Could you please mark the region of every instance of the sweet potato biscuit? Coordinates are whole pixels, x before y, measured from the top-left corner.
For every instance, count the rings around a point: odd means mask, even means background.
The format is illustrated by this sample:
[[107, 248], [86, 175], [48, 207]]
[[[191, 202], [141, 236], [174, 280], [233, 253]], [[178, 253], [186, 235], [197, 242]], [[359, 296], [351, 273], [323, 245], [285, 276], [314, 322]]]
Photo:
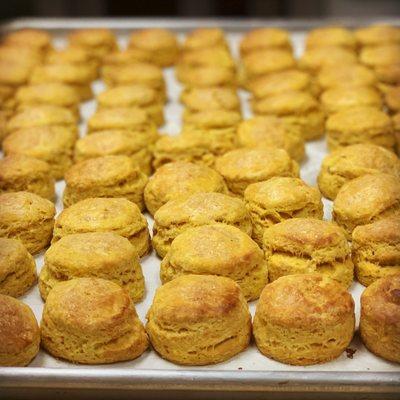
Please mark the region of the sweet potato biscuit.
[[126, 238], [111, 232], [92, 232], [86, 233], [73, 234], [65, 236], [55, 243], [46, 251], [44, 265], [40, 273], [39, 288], [42, 297], [44, 301], [53, 287], [59, 282], [84, 277], [103, 278], [114, 282], [122, 287], [127, 291], [134, 302], [140, 301], [144, 294], [144, 279], [136, 250]]
[[264, 230], [269, 227], [285, 220], [298, 217], [323, 219], [323, 205], [321, 199], [321, 195], [317, 189], [306, 185], [300, 178], [280, 177], [275, 177], [268, 180], [252, 184], [247, 187], [244, 193], [244, 200], [252, 222], [253, 229], [252, 238], [262, 247]]
[[345, 48], [351, 50], [356, 50], [357, 45], [357, 41], [355, 36], [353, 32], [343, 27], [337, 26], [328, 26], [311, 30], [307, 35], [305, 44], [307, 49], [319, 47], [323, 47], [336, 46]]
[[0, 85], [14, 90], [19, 87], [27, 83], [32, 70], [32, 67], [29, 62], [19, 61], [12, 61], [2, 60], [0, 63]]
[[245, 148], [230, 151], [217, 159], [215, 164], [215, 168], [223, 177], [226, 181], [229, 190], [234, 194], [239, 196], [243, 196], [245, 190], [250, 184], [263, 181], [271, 178], [275, 176], [284, 176], [295, 177], [299, 176], [299, 167], [296, 161], [292, 160], [284, 149], [249, 149]]
[[189, 112], [184, 112], [183, 117], [184, 129], [201, 129], [205, 130], [210, 129], [221, 129], [234, 127], [235, 129], [241, 120], [241, 114], [237, 111], [210, 109], [209, 110], [201, 111], [193, 113]]
[[66, 171], [65, 176], [65, 180], [66, 184], [63, 196], [63, 201], [65, 208], [81, 200], [88, 198], [125, 198], [131, 201], [137, 205], [142, 212], [144, 208], [143, 192], [148, 180], [147, 176], [141, 171], [138, 166], [130, 157], [123, 155], [111, 155], [95, 158], [93, 158], [79, 162]]
[[0, 366], [21, 367], [28, 365], [39, 352], [40, 336], [39, 326], [33, 313], [29, 306], [14, 298], [0, 293]]
[[229, 359], [247, 348], [251, 335], [251, 318], [246, 301], [239, 287], [233, 280], [223, 277], [208, 275], [185, 275], [176, 278], [157, 289], [152, 305], [147, 315], [147, 323], [146, 328], [152, 345], [160, 356], [174, 363], [185, 365], [204, 365], [218, 363]]
[[91, 198], [82, 200], [63, 210], [58, 216], [55, 222], [52, 244], [62, 237], [70, 234], [92, 232], [113, 232], [127, 238], [141, 257], [150, 251], [150, 238], [146, 218], [141, 214], [137, 205], [124, 198]]
[[386, 217], [400, 215], [400, 181], [398, 177], [382, 173], [374, 173], [361, 176], [346, 183], [339, 191], [333, 203], [333, 218], [346, 232], [350, 240], [353, 231], [357, 226], [368, 224]]
[[220, 193], [211, 193], [196, 193], [185, 199], [171, 200], [158, 209], [154, 216], [153, 237], [153, 246], [159, 256], [164, 257], [167, 253], [173, 240], [180, 234], [189, 228], [211, 224], [217, 222], [234, 226], [240, 229], [248, 235], [251, 235], [252, 229], [250, 217], [241, 199]]
[[198, 50], [204, 48], [216, 48], [220, 47], [227, 48], [228, 46], [226, 41], [224, 33], [221, 29], [217, 28], [199, 28], [194, 30], [187, 34], [184, 41], [182, 45], [183, 50], [186, 51]]
[[44, 30], [38, 29], [22, 29], [14, 32], [8, 33], [5, 37], [3, 41], [4, 44], [9, 45], [23, 47], [27, 47], [32, 49], [40, 53], [44, 54], [51, 49], [51, 43], [52, 39], [50, 34]]
[[15, 239], [19, 239], [22, 243], [31, 254], [37, 253], [44, 249], [50, 242], [53, 231], [55, 208], [53, 203], [46, 199], [32, 193], [20, 191], [22, 192], [13, 192], [0, 194], [0, 237]]
[[394, 85], [399, 85], [400, 83], [400, 64], [392, 64], [388, 65], [384, 65], [375, 67], [374, 70], [376, 77], [381, 84]]
[[291, 50], [292, 48], [289, 33], [285, 30], [277, 28], [260, 28], [251, 30], [244, 35], [240, 43], [240, 53], [242, 57], [252, 52], [261, 50], [270, 49], [284, 49]]
[[318, 185], [323, 195], [330, 200], [334, 200], [342, 186], [349, 181], [360, 176], [377, 172], [386, 173], [395, 176], [400, 180], [400, 161], [394, 153], [382, 147], [372, 144], [366, 143], [364, 144], [356, 144], [339, 149], [333, 152], [324, 158], [318, 177]]
[[86, 69], [89, 65], [97, 76], [99, 64], [95, 57], [87, 53], [83, 48], [69, 46], [60, 50], [53, 50], [48, 53], [45, 60], [45, 64], [71, 64], [80, 66], [84, 64]]
[[20, 63], [28, 65], [31, 67], [33, 67], [41, 63], [43, 59], [43, 55], [39, 52], [32, 48], [28, 47], [22, 47], [17, 45], [11, 44], [2, 44], [0, 47], [0, 61]]
[[37, 278], [36, 271], [36, 267], [34, 259], [19, 240], [14, 239], [0, 238], [0, 294], [15, 297], [23, 296], [36, 282]]
[[385, 103], [385, 104], [390, 111], [391, 112], [395, 113], [400, 112], [400, 86], [394, 86], [396, 87], [389, 88], [384, 97]]
[[103, 364], [136, 359], [148, 348], [148, 339], [128, 292], [115, 283], [104, 279], [96, 278], [77, 278], [59, 283], [49, 292], [44, 309], [41, 324], [41, 337], [43, 347], [52, 355], [75, 363], [90, 364]]
[[353, 337], [355, 325], [354, 304], [352, 297], [342, 286], [328, 277], [315, 274], [283, 276], [265, 287], [258, 302], [254, 319], [253, 330], [258, 349], [266, 356], [286, 364], [297, 365], [310, 365], [327, 362], [339, 357], [350, 343]]
[[175, 162], [166, 164], [159, 168], [149, 180], [144, 192], [144, 197], [147, 210], [153, 215], [162, 205], [171, 200], [181, 197], [187, 197], [195, 193], [202, 192], [208, 192], [227, 193], [227, 187], [221, 175], [214, 170], [206, 166], [184, 162]]
[[363, 46], [371, 46], [384, 44], [391, 43], [400, 43], [400, 29], [397, 27], [384, 24], [377, 24], [369, 26], [360, 28], [355, 31], [355, 36], [359, 43]]
[[104, 56], [102, 62], [104, 66], [118, 65], [120, 66], [125, 65], [129, 65], [137, 63], [151, 63], [152, 56], [148, 51], [137, 48], [129, 48], [131, 49], [120, 50], [114, 51]]
[[374, 68], [387, 65], [391, 65], [400, 64], [400, 43], [398, 44], [388, 44], [376, 46], [366, 47], [363, 48], [360, 53], [360, 62], [366, 65]]

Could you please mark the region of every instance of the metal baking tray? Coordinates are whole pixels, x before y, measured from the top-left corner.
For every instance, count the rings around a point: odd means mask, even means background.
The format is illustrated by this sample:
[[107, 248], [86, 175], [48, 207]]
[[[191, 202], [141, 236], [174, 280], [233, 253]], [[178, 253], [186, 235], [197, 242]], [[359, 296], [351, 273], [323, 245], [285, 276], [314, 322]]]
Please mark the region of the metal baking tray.
[[[278, 363], [261, 355], [252, 342], [249, 349], [225, 363], [203, 367], [180, 367], [161, 359], [154, 351], [148, 351], [135, 361], [99, 366], [82, 366], [56, 360], [42, 350], [28, 368], [0, 368], [0, 399], [21, 398], [68, 398], [72, 396], [88, 398], [137, 398], [236, 399], [259, 399], [263, 398], [278, 399], [333, 399], [400, 398], [400, 366], [380, 359], [367, 351], [356, 335], [350, 346], [355, 352], [353, 358], [348, 358], [345, 353], [338, 359], [326, 364], [307, 367], [293, 367]], [[296, 55], [301, 54], [306, 30], [326, 24], [340, 24], [351, 28], [378, 22], [400, 25], [400, 19], [382, 17], [371, 19], [300, 20], [226, 19], [179, 19], [175, 18], [151, 19], [126, 18], [122, 19], [20, 19], [0, 25], [0, 33], [28, 27], [46, 29], [54, 35], [54, 44], [58, 47], [65, 43], [65, 34], [74, 28], [105, 27], [114, 29], [122, 46], [126, 43], [129, 32], [135, 29], [149, 27], [165, 27], [176, 31], [179, 36], [194, 28], [218, 26], [225, 30], [234, 55], [237, 55], [237, 45], [243, 32], [256, 27], [273, 26], [284, 28], [291, 32]], [[179, 133], [182, 108], [179, 102], [180, 87], [174, 78], [173, 70], [168, 68], [165, 72], [170, 101], [165, 107], [166, 123], [161, 132], [175, 134]], [[154, 253], [142, 260], [147, 290], [145, 299], [136, 306], [142, 322], [151, 303], [155, 288], [160, 285], [158, 274], [160, 261]], [[309, 183], [314, 185], [320, 164], [326, 152], [324, 140], [306, 143], [307, 159], [301, 166], [301, 177]], [[31, 306], [40, 322], [43, 304], [36, 287], [21, 299]], [[81, 134], [85, 131], [85, 120], [95, 111], [95, 100], [82, 104], [83, 122], [81, 126]], [[359, 297], [363, 287], [355, 282], [350, 290], [356, 302], [356, 312], [358, 315]], [[251, 116], [247, 100], [248, 94], [240, 91], [244, 119]], [[56, 186], [58, 197], [56, 210], [61, 211], [61, 196], [65, 182], [58, 182]], [[330, 219], [332, 202], [324, 201], [326, 219]], [[92, 85], [96, 94], [105, 87], [98, 81]], [[43, 253], [36, 258], [38, 272], [43, 264]], [[255, 302], [251, 302], [250, 309], [254, 314]], [[148, 217], [150, 228], [153, 221]]]

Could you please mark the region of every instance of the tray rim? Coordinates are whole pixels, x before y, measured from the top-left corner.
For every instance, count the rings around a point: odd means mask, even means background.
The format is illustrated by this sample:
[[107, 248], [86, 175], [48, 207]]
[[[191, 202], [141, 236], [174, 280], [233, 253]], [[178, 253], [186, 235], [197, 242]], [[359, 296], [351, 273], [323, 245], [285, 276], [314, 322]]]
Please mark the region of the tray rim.
[[[0, 368], [0, 393], [2, 388], [92, 389], [159, 390], [238, 391], [297, 392], [354, 393], [400, 393], [400, 370], [396, 372], [358, 372], [336, 371], [331, 372], [311, 371], [295, 371], [287, 372], [267, 370], [263, 371], [229, 370], [225, 371], [207, 370], [191, 370], [131, 369], [123, 368], [117, 369], [97, 368], [92, 369], [76, 367], [72, 368], [24, 367]], [[140, 17], [110, 18], [37, 18], [25, 17], [13, 19], [3, 22], [0, 26], [1, 33], [24, 28], [40, 28], [50, 30], [68, 30], [82, 27], [86, 28], [104, 26], [117, 30], [129, 30], [152, 26], [158, 26], [181, 31], [192, 29], [200, 24], [206, 27], [217, 26], [227, 30], [239, 31], [269, 25], [291, 30], [303, 30], [334, 23], [349, 27], [355, 27], [378, 22], [400, 26], [400, 19], [389, 16], [377, 16], [375, 17], [347, 18], [340, 17], [332, 18], [286, 19], [266, 18], [145, 18]]]

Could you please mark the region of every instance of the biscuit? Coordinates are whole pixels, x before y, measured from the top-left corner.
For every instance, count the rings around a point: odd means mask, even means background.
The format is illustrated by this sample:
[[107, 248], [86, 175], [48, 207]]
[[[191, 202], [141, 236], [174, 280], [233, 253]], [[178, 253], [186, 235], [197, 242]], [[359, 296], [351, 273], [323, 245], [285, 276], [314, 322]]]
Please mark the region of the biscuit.
[[287, 123], [297, 129], [301, 134], [305, 140], [312, 140], [320, 137], [324, 133], [325, 119], [324, 113], [320, 108], [316, 99], [307, 92], [293, 91], [289, 91], [280, 94], [272, 95], [263, 99], [254, 101], [253, 106], [253, 111], [258, 115], [274, 115], [280, 117]]
[[11, 116], [16, 105], [15, 98], [14, 99], [15, 92], [13, 88], [5, 86], [0, 86], [0, 110], [3, 111], [9, 111]]
[[303, 137], [296, 128], [287, 123], [281, 118], [273, 116], [258, 116], [241, 122], [238, 127], [237, 132], [237, 142], [239, 147], [258, 148], [278, 148], [286, 150], [290, 156], [290, 157], [299, 162], [305, 157], [305, 149]]
[[362, 86], [358, 87], [351, 87], [343, 86], [326, 90], [320, 97], [320, 101], [323, 109], [327, 114], [331, 114], [354, 107], [361, 106], [374, 107], [378, 109], [382, 109], [383, 103], [380, 93], [375, 89], [371, 87]]
[[26, 84], [28, 80], [31, 73], [32, 67], [29, 62], [19, 61], [0, 60], [0, 85], [14, 90], [18, 87]]
[[60, 50], [53, 50], [48, 53], [45, 60], [45, 64], [71, 64], [80, 66], [85, 65], [85, 70], [89, 66], [94, 71], [93, 74], [97, 76], [98, 72], [98, 68], [99, 64], [95, 57], [87, 53], [84, 49], [77, 47], [73, 47], [69, 46]]
[[144, 198], [147, 209], [152, 216], [164, 204], [169, 201], [181, 197], [187, 197], [195, 193], [202, 192], [208, 192], [227, 193], [227, 187], [221, 175], [207, 166], [184, 162], [172, 162], [164, 165], [157, 170], [153, 176], [151, 176], [145, 188], [144, 194]]
[[97, 96], [98, 106], [99, 109], [108, 108], [139, 108], [145, 111], [158, 127], [164, 124], [164, 120], [163, 105], [157, 97], [157, 93], [155, 90], [143, 85], [137, 84], [135, 85], [128, 85], [113, 87], [101, 93]]
[[102, 278], [115, 282], [126, 290], [134, 302], [140, 301], [144, 294], [144, 279], [136, 250], [126, 238], [111, 232], [90, 232], [68, 235], [63, 237], [52, 245], [45, 253], [44, 264], [40, 274], [39, 289], [42, 297], [45, 301], [49, 292], [57, 283], [76, 278], [85, 277]]
[[200, 129], [204, 130], [213, 129], [236, 128], [241, 120], [241, 114], [237, 111], [221, 110], [213, 109], [208, 109], [210, 110], [201, 111], [193, 113], [189, 112], [184, 112], [183, 117], [184, 129]]
[[40, 337], [39, 326], [33, 313], [29, 306], [14, 298], [0, 293], [0, 366], [21, 367], [28, 365], [35, 357], [39, 351]]
[[393, 64], [389, 65], [386, 65], [378, 66], [374, 68], [375, 75], [379, 82], [390, 85], [399, 85], [400, 83], [400, 64]]
[[305, 44], [307, 49], [319, 47], [326, 47], [333, 46], [342, 47], [351, 50], [356, 50], [357, 44], [356, 38], [353, 32], [345, 28], [338, 26], [328, 26], [311, 30], [307, 35]]
[[221, 47], [226, 48], [228, 47], [225, 37], [224, 33], [221, 29], [217, 28], [197, 28], [186, 35], [185, 39], [182, 45], [182, 49], [185, 51], [192, 50], [198, 50], [204, 48], [217, 48]]
[[261, 295], [257, 306], [253, 324], [253, 331], [257, 347], [265, 356], [286, 364], [305, 366], [327, 362], [339, 357], [350, 343], [353, 337], [355, 325], [354, 304], [352, 297], [341, 285], [327, 277], [316, 274], [301, 274], [282, 277], [266, 286]]
[[396, 87], [391, 88], [386, 92], [384, 97], [385, 101], [385, 104], [389, 110], [393, 113], [400, 112], [400, 86], [396, 86]]
[[228, 49], [221, 47], [213, 47], [211, 48], [204, 48], [191, 51], [187, 51], [180, 54], [176, 68], [176, 73], [178, 77], [180, 74], [180, 69], [185, 68], [194, 68], [206, 66], [213, 67], [221, 67], [229, 69], [235, 72], [236, 66], [235, 62]]
[[103, 364], [136, 359], [148, 348], [148, 339], [143, 326], [137, 315], [135, 308], [127, 291], [115, 283], [110, 281], [98, 278], [78, 278], [59, 283], [50, 291], [45, 304], [41, 324], [41, 337], [43, 347], [52, 355], [75, 363], [90, 364]]
[[267, 263], [270, 282], [274, 281], [282, 276], [298, 274], [308, 274], [315, 273], [327, 276], [347, 288], [352, 285], [354, 268], [351, 256], [351, 252], [345, 235], [341, 228], [331, 222], [313, 218], [291, 218], [271, 226], [264, 230], [263, 241], [263, 247]]
[[127, 238], [141, 257], [150, 251], [150, 238], [146, 218], [141, 214], [137, 205], [124, 198], [88, 198], [80, 201], [63, 210], [57, 217], [55, 222], [52, 243], [54, 243], [62, 237], [70, 234], [92, 232], [113, 232]]
[[32, 193], [20, 191], [22, 192], [13, 192], [0, 194], [0, 237], [19, 239], [22, 243], [31, 254], [36, 254], [45, 248], [50, 242], [53, 231], [55, 208], [53, 203], [46, 199]]
[[177, 39], [173, 33], [167, 29], [157, 28], [150, 28], [137, 31], [135, 31], [130, 35], [128, 47], [130, 49], [137, 49], [144, 52], [148, 55], [149, 61], [161, 67], [167, 67], [172, 65], [176, 62], [179, 52], [179, 47]]
[[273, 225], [288, 219], [295, 218], [312, 218], [323, 219], [323, 205], [321, 199], [321, 195], [317, 189], [306, 184], [300, 178], [282, 177], [275, 177], [268, 180], [252, 184], [247, 187], [244, 193], [244, 200], [252, 222], [253, 230], [252, 237], [261, 247], [263, 242], [263, 236], [265, 229]]
[[357, 280], [365, 286], [369, 286], [380, 278], [391, 276], [400, 273], [400, 216], [395, 217], [391, 217], [379, 220], [375, 222], [355, 228], [352, 235], [352, 255], [354, 263]]
[[142, 172], [134, 161], [130, 157], [122, 155], [111, 155], [95, 158], [93, 158], [79, 162], [66, 171], [65, 176], [65, 180], [66, 184], [63, 196], [64, 207], [68, 207], [73, 204], [81, 200], [88, 198], [99, 198], [103, 197], [112, 198], [119, 197], [128, 199], [137, 205], [142, 212], [144, 208], [143, 192], [148, 180], [146, 175]]
[[346, 146], [361, 143], [370, 143], [392, 149], [395, 143], [392, 122], [389, 116], [383, 112], [373, 107], [358, 106], [350, 109], [345, 109], [329, 116], [326, 122], [326, 128], [328, 148], [332, 151]]
[[360, 62], [366, 65], [374, 68], [387, 65], [391, 65], [400, 64], [400, 43], [398, 44], [388, 44], [376, 46], [370, 46], [362, 48], [360, 55]]
[[245, 233], [250, 236], [252, 232], [251, 220], [242, 200], [225, 194], [209, 192], [211, 193], [196, 193], [185, 199], [171, 200], [158, 209], [154, 215], [153, 236], [152, 240], [154, 249], [160, 257], [164, 257], [167, 253], [173, 240], [179, 235], [187, 229], [219, 222], [237, 227]]
[[29, 47], [22, 47], [17, 45], [9, 44], [4, 44], [0, 46], [0, 61], [4, 61], [14, 63], [12, 62], [24, 64], [30, 67], [33, 67], [41, 63], [43, 59], [43, 55], [38, 52], [34, 49]]
[[73, 150], [76, 139], [76, 134], [66, 127], [60, 126], [39, 126], [37, 127], [22, 129], [16, 131], [7, 136], [3, 143], [3, 150], [6, 155], [23, 155], [36, 158], [47, 162], [50, 167], [51, 175], [56, 179], [62, 179], [66, 170], [72, 165], [72, 160]]
[[153, 347], [160, 356], [174, 363], [185, 365], [204, 365], [218, 363], [229, 359], [247, 348], [251, 335], [251, 318], [246, 301], [238, 285], [230, 278], [208, 275], [185, 275], [176, 278], [157, 289], [152, 305], [148, 312], [146, 329]]
[[45, 162], [41, 160], [23, 155], [10, 155], [0, 160], [0, 193], [24, 191], [31, 192], [49, 200], [53, 201], [55, 197], [54, 179], [52, 177], [50, 173], [50, 166]]
[[363, 46], [371, 46], [389, 43], [400, 43], [400, 30], [398, 27], [392, 26], [385, 24], [377, 24], [364, 27], [358, 29], [354, 31], [357, 41]]
[[248, 235], [238, 228], [233, 226], [219, 223], [195, 227], [186, 229], [173, 240], [167, 254], [161, 262], [160, 275], [163, 284], [179, 276], [188, 274], [224, 276], [233, 280], [240, 286], [243, 294], [247, 301], [251, 301], [257, 299], [268, 280], [268, 273], [262, 250], [258, 246]]
[[394, 153], [382, 147], [372, 144], [364, 143], [349, 146], [336, 150], [324, 158], [318, 177], [318, 185], [321, 192], [327, 199], [334, 200], [342, 186], [349, 181], [360, 176], [377, 172], [386, 173], [395, 176], [400, 180], [400, 161]]
[[115, 65], [113, 66], [131, 65], [137, 63], [151, 63], [152, 58], [152, 54], [144, 50], [137, 48], [130, 48], [130, 49], [114, 51], [108, 54], [106, 54], [102, 60], [103, 66], [110, 66]]
[[390, 361], [400, 363], [400, 345], [398, 340], [400, 333], [399, 323], [400, 317], [399, 290], [400, 292], [400, 274], [379, 279], [363, 291], [361, 299], [360, 335], [365, 346], [372, 352], [378, 356]]
[[350, 239], [352, 232], [357, 226], [371, 223], [386, 217], [400, 215], [400, 181], [398, 177], [382, 173], [374, 173], [361, 176], [350, 181], [343, 185], [336, 197], [333, 204], [333, 219], [343, 228]]
[[215, 170], [220, 173], [226, 182], [229, 190], [234, 194], [239, 196], [243, 196], [245, 190], [250, 184], [266, 180], [276, 176], [280, 176], [299, 177], [299, 167], [296, 161], [292, 160], [284, 149], [250, 149], [244, 148], [231, 151], [216, 159]]
[[12, 116], [13, 112], [12, 110], [4, 110], [0, 109], [0, 145], [4, 139], [9, 133], [7, 130], [7, 127], [8, 119]]
[[289, 33], [285, 30], [277, 28], [260, 28], [256, 29], [253, 29], [246, 33], [242, 38], [240, 45], [240, 53], [242, 57], [252, 52], [261, 50], [270, 49], [282, 49], [291, 50], [292, 48]]
[[26, 47], [30, 48], [40, 53], [44, 54], [51, 49], [51, 43], [52, 39], [50, 34], [44, 30], [38, 29], [23, 29], [13, 32], [7, 34], [3, 40], [4, 44], [13, 46]]
[[152, 162], [153, 158], [152, 151], [152, 146], [158, 135], [155, 130], [146, 133], [124, 130], [106, 130], [102, 131], [97, 131], [78, 140], [75, 145], [74, 156], [74, 160], [77, 162], [93, 158], [112, 155], [124, 155], [130, 157], [139, 167], [141, 171], [147, 175], [150, 175], [152, 171]]
[[0, 238], [0, 294], [15, 297], [23, 296], [36, 282], [37, 278], [36, 271], [36, 267], [34, 259], [21, 242], [15, 239]]

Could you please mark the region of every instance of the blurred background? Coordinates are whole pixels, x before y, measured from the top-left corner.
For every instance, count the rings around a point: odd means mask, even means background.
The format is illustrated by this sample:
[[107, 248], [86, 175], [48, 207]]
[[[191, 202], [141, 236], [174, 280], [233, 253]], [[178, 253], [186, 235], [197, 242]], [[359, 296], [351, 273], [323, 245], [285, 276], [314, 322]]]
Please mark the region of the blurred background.
[[150, 0], [146, 1], [116, 0], [0, 0], [0, 15], [3, 20], [23, 16], [52, 16], [56, 17], [93, 16], [174, 16], [192, 17], [203, 16], [264, 17], [301, 17], [372, 16], [385, 15], [394, 17], [400, 15], [400, 0]]

